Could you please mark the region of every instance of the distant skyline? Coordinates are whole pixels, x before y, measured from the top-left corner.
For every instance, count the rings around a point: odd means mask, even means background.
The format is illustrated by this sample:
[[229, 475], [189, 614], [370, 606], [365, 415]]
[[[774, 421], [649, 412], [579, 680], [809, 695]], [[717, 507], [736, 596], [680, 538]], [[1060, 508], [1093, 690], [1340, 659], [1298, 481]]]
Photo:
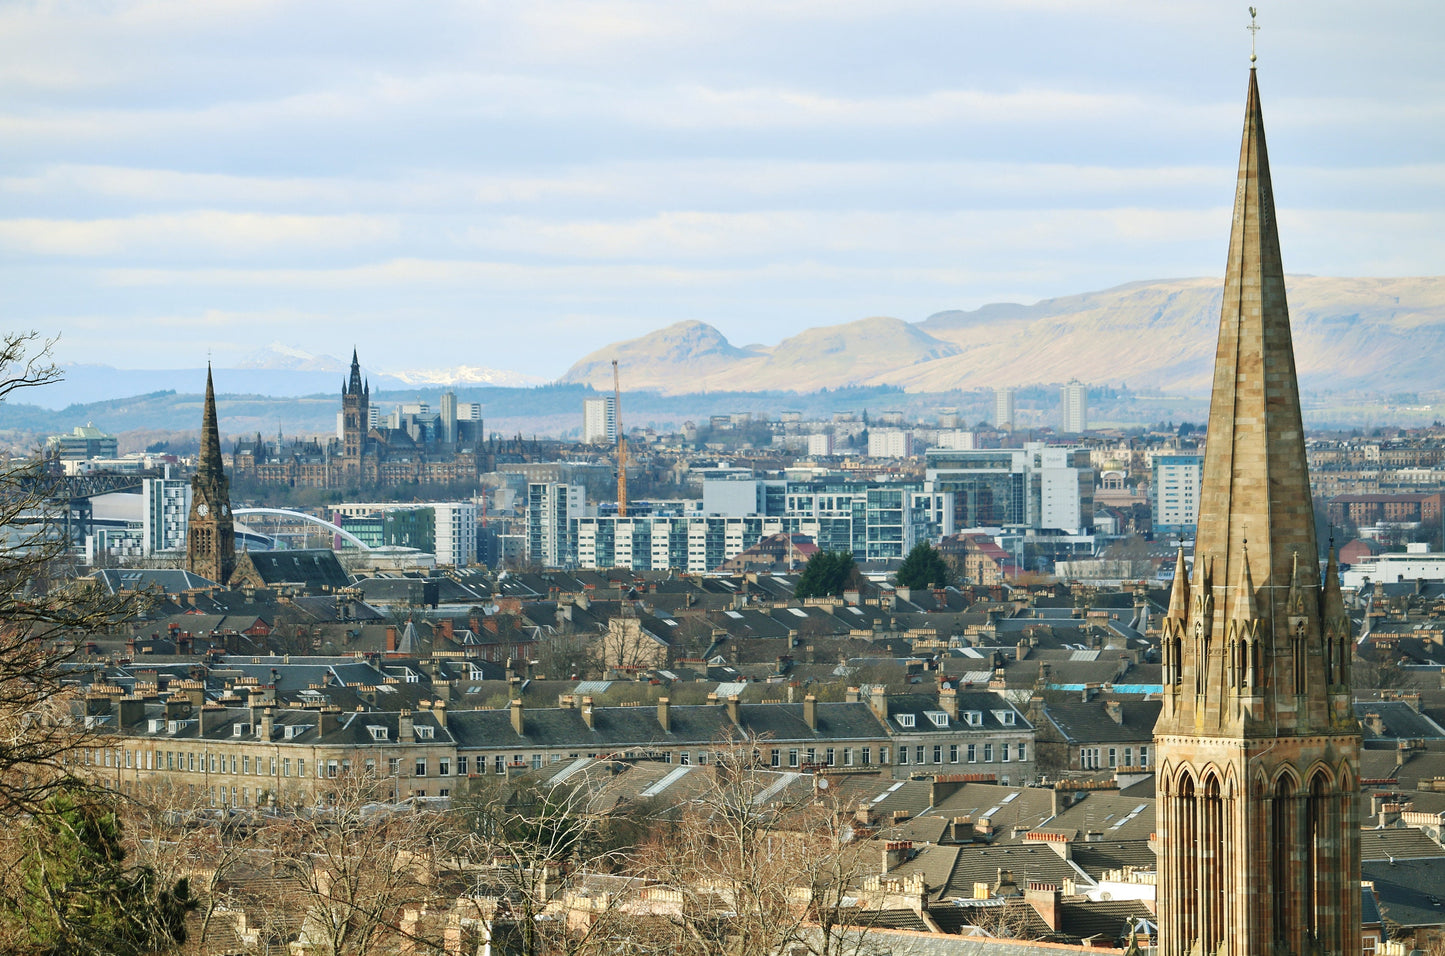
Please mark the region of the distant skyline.
[[[736, 345], [775, 343], [806, 328], [884, 314], [916, 322], [937, 311], [1091, 291], [1135, 280], [1221, 274], [1250, 49], [1246, 3], [792, 1], [378, 4], [373, 2], [116, 2], [0, 3], [0, 306], [6, 327], [62, 334], [57, 360], [151, 369], [230, 364], [270, 343], [347, 357], [355, 344], [366, 366], [393, 370], [470, 364], [555, 379], [587, 351], [688, 318], [715, 325]], [[1445, 270], [1445, 6], [1424, 2], [1377, 5], [1295, 0], [1260, 7], [1259, 70], [1287, 271], [1332, 276], [1436, 275]]]

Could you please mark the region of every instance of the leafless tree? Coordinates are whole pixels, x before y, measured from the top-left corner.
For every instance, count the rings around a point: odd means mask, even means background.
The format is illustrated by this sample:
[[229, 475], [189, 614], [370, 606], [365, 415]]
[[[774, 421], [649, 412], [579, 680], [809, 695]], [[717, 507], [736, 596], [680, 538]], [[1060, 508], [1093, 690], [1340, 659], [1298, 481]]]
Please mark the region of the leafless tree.
[[301, 911], [300, 943], [310, 951], [335, 956], [381, 952], [406, 944], [420, 953], [437, 949], [440, 942], [409, 935], [400, 928], [403, 908], [437, 902], [438, 859], [449, 853], [446, 815], [414, 805], [384, 803], [390, 795], [389, 783], [365, 772], [345, 774], [322, 792], [317, 806], [268, 819], [256, 837], [268, 855], [282, 890], [296, 901]]
[[[58, 479], [48, 475], [42, 458], [0, 464], [0, 526], [7, 534], [0, 548], [0, 820], [9, 814], [38, 812], [57, 786], [71, 778], [73, 758], [83, 738], [72, 712], [76, 693], [65, 681], [65, 669], [87, 636], [130, 614], [141, 599], [135, 596], [110, 597], [75, 579], [64, 526], [68, 502], [58, 497]], [[0, 335], [0, 403], [21, 391], [57, 381], [61, 372], [50, 359], [50, 344], [31, 331]]]

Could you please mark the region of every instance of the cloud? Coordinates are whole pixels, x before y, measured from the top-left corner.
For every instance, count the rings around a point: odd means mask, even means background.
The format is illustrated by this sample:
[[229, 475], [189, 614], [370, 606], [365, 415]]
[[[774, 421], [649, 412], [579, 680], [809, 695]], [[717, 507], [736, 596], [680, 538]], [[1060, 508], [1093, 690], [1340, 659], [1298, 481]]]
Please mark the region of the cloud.
[[130, 256], [147, 251], [183, 255], [199, 250], [221, 253], [275, 253], [286, 248], [352, 248], [395, 236], [395, 224], [371, 216], [326, 216], [272, 215], [209, 211], [197, 211], [184, 213], [145, 215], [122, 219], [72, 220], [40, 219], [0, 220], [0, 247], [10, 252], [55, 256]]

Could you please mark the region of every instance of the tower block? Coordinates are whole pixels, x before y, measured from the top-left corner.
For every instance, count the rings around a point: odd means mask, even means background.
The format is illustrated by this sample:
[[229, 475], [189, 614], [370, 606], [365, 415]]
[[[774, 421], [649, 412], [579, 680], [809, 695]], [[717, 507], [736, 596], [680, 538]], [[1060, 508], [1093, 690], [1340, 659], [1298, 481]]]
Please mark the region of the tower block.
[[1160, 858], [1158, 911], [1162, 956], [1353, 956], [1360, 948], [1358, 762], [1362, 742], [1350, 695], [1352, 640], [1333, 551], [1321, 580], [1291, 334], [1256, 72], [1251, 66], [1215, 366], [1193, 573], [1188, 575], [1181, 550], [1163, 633], [1164, 692], [1162, 713], [1155, 728]]

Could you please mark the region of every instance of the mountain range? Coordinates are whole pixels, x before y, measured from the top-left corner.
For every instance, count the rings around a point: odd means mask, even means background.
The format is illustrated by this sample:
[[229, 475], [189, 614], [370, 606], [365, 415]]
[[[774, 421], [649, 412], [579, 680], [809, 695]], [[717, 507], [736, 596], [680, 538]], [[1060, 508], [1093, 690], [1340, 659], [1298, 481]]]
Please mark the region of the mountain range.
[[[560, 381], [611, 389], [613, 359], [620, 361], [625, 389], [680, 394], [718, 390], [741, 391], [779, 390], [803, 392], [847, 386], [896, 386], [911, 392], [936, 392], [1003, 385], [1022, 386], [1078, 380], [1200, 395], [1209, 391], [1222, 290], [1218, 277], [1136, 282], [1101, 291], [1044, 300], [1031, 305], [994, 303], [975, 310], [939, 312], [916, 324], [884, 316], [806, 330], [773, 346], [734, 347], [719, 330], [702, 322], [687, 321], [594, 351], [571, 366]], [[1445, 354], [1445, 277], [1391, 278], [1326, 278], [1298, 275], [1286, 278], [1301, 387], [1314, 390], [1435, 391], [1445, 389], [1438, 356]]]

